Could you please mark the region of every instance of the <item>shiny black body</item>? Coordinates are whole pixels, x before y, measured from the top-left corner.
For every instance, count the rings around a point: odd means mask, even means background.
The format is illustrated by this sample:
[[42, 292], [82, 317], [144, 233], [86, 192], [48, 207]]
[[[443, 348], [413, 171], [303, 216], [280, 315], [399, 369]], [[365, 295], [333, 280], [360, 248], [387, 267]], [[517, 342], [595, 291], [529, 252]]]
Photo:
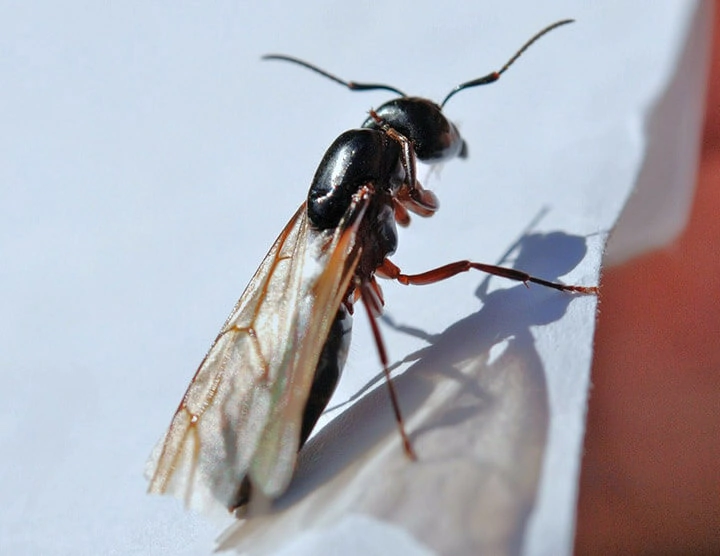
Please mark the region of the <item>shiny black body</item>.
[[[370, 183], [377, 188], [394, 193], [407, 177], [406, 165], [411, 162], [404, 160], [403, 145], [388, 135], [375, 118], [370, 117], [363, 123], [362, 128], [346, 131], [338, 137], [326, 152], [317, 170], [308, 195], [308, 215], [313, 225], [318, 229], [336, 228], [349, 205], [353, 195], [362, 185]], [[440, 107], [429, 100], [417, 97], [403, 97], [384, 104], [374, 112], [386, 124], [408, 140], [413, 156], [424, 162], [433, 163], [459, 156], [464, 158], [467, 153], [466, 145], [456, 128], [443, 114]]]
[[[355, 274], [361, 281], [370, 279], [375, 271], [397, 248], [397, 233], [393, 205], [393, 196], [408, 180], [409, 168], [414, 168], [416, 158], [425, 162], [437, 162], [458, 156], [465, 157], [467, 149], [455, 126], [443, 115], [440, 106], [426, 99], [415, 97], [402, 97], [383, 104], [363, 124], [362, 128], [346, 131], [337, 138], [326, 152], [316, 172], [308, 194], [308, 217], [313, 227], [319, 230], [336, 228], [350, 206], [354, 194], [364, 185], [371, 184], [375, 191], [357, 235], [364, 249]], [[345, 360], [350, 334], [351, 320], [344, 305], [340, 307], [322, 351], [304, 414], [300, 446], [305, 442], [336, 387]], [[403, 138], [398, 140], [395, 132]]]
[[344, 132], [334, 141], [325, 154], [317, 170], [308, 195], [308, 214], [310, 221], [316, 229], [329, 229], [337, 226], [350, 205], [353, 196], [363, 184], [372, 183], [377, 187], [396, 190], [404, 178], [399, 161], [401, 152], [399, 144], [393, 140], [384, 132], [373, 129], [356, 129]]

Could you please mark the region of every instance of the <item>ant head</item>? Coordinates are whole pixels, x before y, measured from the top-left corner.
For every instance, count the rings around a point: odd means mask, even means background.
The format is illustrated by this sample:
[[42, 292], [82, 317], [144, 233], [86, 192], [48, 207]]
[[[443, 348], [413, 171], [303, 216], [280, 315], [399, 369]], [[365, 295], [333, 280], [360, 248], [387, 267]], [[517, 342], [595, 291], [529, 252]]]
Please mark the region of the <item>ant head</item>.
[[[425, 162], [433, 163], [443, 161], [458, 156], [464, 158], [467, 154], [467, 148], [455, 125], [445, 117], [440, 106], [433, 102], [424, 98], [404, 96], [385, 103], [375, 110], [376, 115], [385, 123], [412, 142], [417, 158]], [[381, 125], [375, 118], [369, 117], [363, 124], [363, 128], [380, 129]]]

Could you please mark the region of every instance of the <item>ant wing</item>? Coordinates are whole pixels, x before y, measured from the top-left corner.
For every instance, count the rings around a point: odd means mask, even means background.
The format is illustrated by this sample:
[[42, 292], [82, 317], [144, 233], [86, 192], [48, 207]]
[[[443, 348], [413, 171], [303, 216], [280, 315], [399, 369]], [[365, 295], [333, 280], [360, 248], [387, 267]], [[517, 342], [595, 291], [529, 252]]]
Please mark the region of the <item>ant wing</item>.
[[273, 499], [284, 492], [292, 476], [297, 456], [304, 410], [320, 354], [339, 306], [346, 294], [360, 254], [355, 237], [371, 196], [366, 188], [356, 196], [338, 228], [318, 231], [309, 225], [305, 203], [300, 207], [273, 245], [234, 308], [195, 374], [173, 418], [169, 428], [154, 450], [146, 469], [150, 493], [169, 494], [181, 499], [190, 508], [208, 513], [237, 507], [244, 478], [249, 477], [253, 485]]

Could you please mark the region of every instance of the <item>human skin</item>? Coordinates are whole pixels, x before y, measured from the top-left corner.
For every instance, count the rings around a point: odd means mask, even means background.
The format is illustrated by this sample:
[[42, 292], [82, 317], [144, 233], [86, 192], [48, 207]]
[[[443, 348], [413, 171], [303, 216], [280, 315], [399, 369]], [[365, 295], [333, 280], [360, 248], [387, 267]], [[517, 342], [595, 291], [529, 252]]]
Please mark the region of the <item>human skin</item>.
[[580, 554], [720, 554], [720, 5], [716, 5], [714, 20], [714, 40], [696, 195], [687, 228], [673, 244], [603, 272], [585, 445], [582, 466], [575, 551]]

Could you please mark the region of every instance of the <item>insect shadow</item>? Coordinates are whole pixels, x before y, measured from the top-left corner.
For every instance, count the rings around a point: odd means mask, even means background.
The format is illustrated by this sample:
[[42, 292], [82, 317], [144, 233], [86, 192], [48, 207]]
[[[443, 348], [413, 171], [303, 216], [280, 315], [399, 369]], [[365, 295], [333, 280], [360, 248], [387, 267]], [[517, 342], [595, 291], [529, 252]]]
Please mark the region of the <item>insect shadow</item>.
[[[410, 436], [418, 451], [419, 461], [402, 465], [392, 481], [406, 481], [429, 504], [447, 513], [439, 487], [452, 490], [453, 474], [459, 462], [472, 470], [458, 476], [459, 488], [476, 494], [473, 509], [479, 522], [488, 522], [488, 530], [466, 546], [428, 542], [441, 551], [472, 550], [494, 546], [507, 553], [519, 553], [527, 521], [535, 502], [549, 427], [549, 404], [544, 366], [535, 345], [532, 327], [555, 322], [563, 316], [575, 296], [534, 285], [527, 289], [523, 284], [490, 291], [490, 281], [503, 279], [486, 276], [474, 291], [481, 308], [437, 334], [395, 322], [390, 316], [383, 318], [387, 326], [427, 341], [429, 345], [401, 359], [394, 367], [410, 362], [408, 370], [394, 378], [403, 411], [408, 417]], [[375, 449], [382, 440], [397, 434], [385, 388], [371, 388], [384, 377], [381, 372], [357, 395], [358, 399], [310, 440], [300, 455], [297, 474], [290, 490], [274, 504], [275, 510], [284, 511], [337, 476]], [[587, 251], [586, 238], [554, 231], [550, 233], [525, 233], [508, 251], [503, 259], [515, 258], [513, 266], [554, 281], [572, 270], [584, 257]], [[506, 498], [499, 510], [491, 492], [500, 482], [513, 492], [511, 505]], [[370, 494], [353, 506], [356, 510], [374, 513], [377, 502]], [[421, 539], [428, 535], [424, 525], [413, 515], [413, 532]], [[395, 509], [389, 519], [403, 523], [403, 509]], [[430, 519], [438, 513], [428, 509]], [[391, 451], [401, 458], [400, 449]], [[387, 510], [376, 509], [386, 517]], [[468, 523], [466, 514], [460, 523]]]

